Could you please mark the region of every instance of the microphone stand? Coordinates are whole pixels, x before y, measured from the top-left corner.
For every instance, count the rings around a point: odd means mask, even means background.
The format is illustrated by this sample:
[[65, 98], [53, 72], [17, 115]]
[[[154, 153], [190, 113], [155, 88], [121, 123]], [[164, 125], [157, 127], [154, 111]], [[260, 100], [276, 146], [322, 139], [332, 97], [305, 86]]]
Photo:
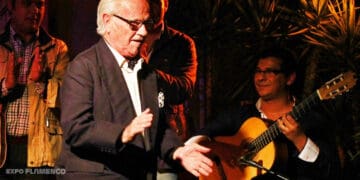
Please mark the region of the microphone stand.
[[268, 169], [252, 160], [245, 159], [244, 157], [241, 157], [237, 160], [240, 165], [246, 165], [250, 166], [263, 170], [267, 171], [266, 172], [276, 176], [277, 177], [284, 180], [288, 180], [290, 179], [286, 177], [269, 169]]

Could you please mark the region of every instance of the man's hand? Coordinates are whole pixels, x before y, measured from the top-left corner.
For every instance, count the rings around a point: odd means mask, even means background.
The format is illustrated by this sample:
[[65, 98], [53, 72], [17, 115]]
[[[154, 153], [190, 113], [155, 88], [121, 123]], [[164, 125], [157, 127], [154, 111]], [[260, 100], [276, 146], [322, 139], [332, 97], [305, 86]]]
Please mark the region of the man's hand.
[[135, 117], [129, 125], [124, 129], [121, 139], [123, 143], [126, 143], [133, 140], [133, 139], [137, 134], [142, 133], [146, 130], [145, 129], [150, 127], [152, 123], [153, 119], [153, 114], [151, 113], [149, 108], [148, 108], [142, 112], [139, 116]]
[[299, 152], [303, 149], [306, 143], [307, 137], [299, 125], [290, 115], [286, 114], [285, 114], [277, 121], [278, 125], [278, 126], [281, 131], [289, 140], [293, 142], [293, 143], [297, 148]]
[[213, 162], [206, 156], [204, 154], [209, 152], [211, 150], [210, 149], [200, 145], [196, 143], [191, 143], [186, 145], [175, 150], [173, 157], [174, 158], [172, 159], [179, 160], [181, 164], [184, 168], [195, 176], [198, 177], [201, 175], [206, 176], [208, 176], [212, 171]]
[[43, 67], [42, 58], [40, 52], [40, 47], [36, 47], [34, 50], [34, 58], [32, 62], [31, 69], [30, 71], [29, 78], [31, 81], [35, 82], [39, 81], [40, 78], [42, 73]]

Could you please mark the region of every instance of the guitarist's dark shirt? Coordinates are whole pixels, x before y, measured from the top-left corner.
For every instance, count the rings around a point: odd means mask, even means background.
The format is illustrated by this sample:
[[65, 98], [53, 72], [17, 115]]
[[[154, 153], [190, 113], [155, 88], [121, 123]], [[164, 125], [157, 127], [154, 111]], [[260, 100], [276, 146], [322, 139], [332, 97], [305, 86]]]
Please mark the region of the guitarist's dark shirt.
[[[296, 149], [294, 145], [281, 134], [280, 136], [275, 139], [275, 144], [283, 144], [286, 149], [286, 159], [279, 160], [278, 157], [271, 170], [287, 177], [292, 180], [297, 179], [312, 179], [316, 180], [323, 179], [340, 179], [340, 171], [341, 171], [335, 136], [335, 123], [329, 122], [330, 117], [326, 117], [326, 115], [319, 105], [310, 112], [306, 113], [302, 119], [298, 119], [299, 123], [302, 127], [306, 134], [320, 149], [320, 153], [315, 162], [312, 163], [304, 161], [298, 158], [299, 153]], [[250, 104], [251, 105], [235, 106], [224, 110], [220, 113], [210, 122], [206, 126], [206, 127], [198, 131], [197, 135], [205, 135], [211, 138], [218, 136], [230, 136], [235, 135], [245, 120], [251, 117], [260, 117], [260, 113], [254, 104]], [[252, 179], [279, 179], [279, 178], [268, 173], [264, 175], [256, 177]], [[277, 152], [279, 152], [278, 147], [277, 148]]]

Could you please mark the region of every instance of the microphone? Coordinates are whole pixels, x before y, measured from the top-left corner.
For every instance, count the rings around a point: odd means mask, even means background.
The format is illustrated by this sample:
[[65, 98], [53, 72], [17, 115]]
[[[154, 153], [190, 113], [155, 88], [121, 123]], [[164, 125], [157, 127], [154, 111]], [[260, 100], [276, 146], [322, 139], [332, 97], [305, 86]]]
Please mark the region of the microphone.
[[[147, 128], [143, 131], [142, 136], [143, 136], [145, 149], [147, 152], [150, 151], [151, 147], [150, 145], [150, 141], [149, 128]], [[146, 172], [146, 179], [152, 179], [152, 173], [148, 172]]]
[[[149, 130], [150, 126], [149, 128], [145, 128], [143, 132], [141, 134], [143, 138], [144, 147], [146, 151], [150, 151], [151, 150], [150, 139], [150, 134]], [[142, 110], [143, 113], [145, 110]]]
[[144, 140], [144, 144], [146, 151], [149, 151], [151, 148], [150, 143], [150, 139], [149, 130], [147, 127], [142, 134]]
[[268, 169], [252, 160], [247, 159], [242, 156], [243, 157], [238, 158], [237, 162], [241, 165], [246, 165], [250, 166], [263, 170], [267, 171], [266, 172], [276, 176], [281, 179], [285, 180], [289, 180], [290, 179], [286, 177], [269, 169]]

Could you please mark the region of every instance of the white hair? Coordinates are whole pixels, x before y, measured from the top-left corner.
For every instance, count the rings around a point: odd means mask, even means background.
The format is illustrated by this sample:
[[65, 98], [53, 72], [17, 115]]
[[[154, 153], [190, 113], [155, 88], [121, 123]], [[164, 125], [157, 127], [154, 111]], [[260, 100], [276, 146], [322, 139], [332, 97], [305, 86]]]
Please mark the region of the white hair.
[[123, 1], [124, 0], [100, 0], [99, 5], [98, 3], [97, 16], [97, 33], [101, 36], [103, 36], [105, 33], [105, 26], [103, 20], [103, 14], [111, 14], [115, 12], [115, 10], [119, 8], [119, 3]]

